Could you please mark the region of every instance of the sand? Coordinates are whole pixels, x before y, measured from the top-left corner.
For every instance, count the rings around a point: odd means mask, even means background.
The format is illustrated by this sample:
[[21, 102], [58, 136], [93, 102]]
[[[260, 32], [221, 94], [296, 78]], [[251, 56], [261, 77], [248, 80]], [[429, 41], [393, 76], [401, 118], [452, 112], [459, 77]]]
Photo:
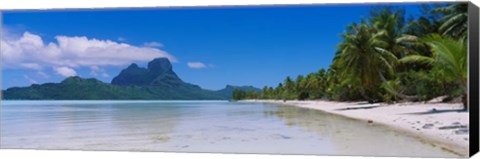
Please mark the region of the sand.
[[381, 124], [395, 129], [399, 131], [403, 131], [420, 139], [435, 145], [440, 146], [445, 149], [461, 155], [467, 155], [469, 144], [469, 116], [468, 112], [462, 110], [462, 103], [427, 103], [421, 102], [409, 103], [387, 104], [383, 103], [371, 104], [364, 102], [339, 102], [314, 100], [304, 101], [260, 100], [244, 100], [247, 102], [262, 102], [267, 103], [282, 104], [318, 110], [351, 118], [363, 120], [368, 123], [373, 124]]

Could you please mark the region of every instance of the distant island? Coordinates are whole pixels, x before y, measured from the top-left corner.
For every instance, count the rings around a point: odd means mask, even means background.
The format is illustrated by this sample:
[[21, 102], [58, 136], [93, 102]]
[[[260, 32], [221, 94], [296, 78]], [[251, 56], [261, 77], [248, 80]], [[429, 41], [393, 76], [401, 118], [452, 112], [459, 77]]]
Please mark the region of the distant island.
[[173, 70], [171, 63], [167, 58], [156, 58], [149, 62], [147, 68], [140, 68], [137, 64], [133, 63], [129, 66], [121, 71], [117, 76], [112, 79], [111, 83], [106, 83], [94, 78], [83, 78], [76, 76], [67, 78], [59, 83], [33, 84], [28, 87], [13, 87], [2, 91], [3, 95], [2, 99], [13, 99], [17, 100], [21, 99], [34, 100], [46, 99], [55, 100], [100, 100], [105, 99], [128, 100], [136, 99], [149, 100], [226, 100], [231, 99], [234, 90], [254, 91], [259, 93], [260, 89], [250, 86], [236, 86], [228, 85], [223, 89], [214, 91], [201, 88], [200, 86], [188, 83], [181, 80]]

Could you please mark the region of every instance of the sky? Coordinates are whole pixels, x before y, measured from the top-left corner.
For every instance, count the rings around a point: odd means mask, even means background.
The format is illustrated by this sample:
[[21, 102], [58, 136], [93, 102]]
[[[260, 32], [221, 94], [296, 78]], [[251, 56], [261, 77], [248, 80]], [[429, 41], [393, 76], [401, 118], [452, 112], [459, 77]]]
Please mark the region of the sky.
[[[218, 90], [228, 85], [250, 85], [260, 88], [264, 86], [275, 86], [287, 76], [295, 77], [317, 71], [330, 65], [337, 45], [341, 40], [340, 35], [347, 25], [367, 17], [371, 8], [377, 5], [364, 5], [271, 6], [230, 7], [163, 8], [123, 9], [6, 11], [1, 12], [3, 19], [1, 36], [2, 80], [2, 89], [18, 86], [26, 86], [51, 82], [59, 82], [70, 76], [78, 76], [86, 78], [95, 78], [108, 83], [123, 69], [133, 62], [144, 68], [149, 61], [157, 57], [168, 57], [173, 65], [173, 69], [182, 80], [198, 85], [205, 89]], [[420, 15], [418, 4], [402, 4], [407, 14]]]

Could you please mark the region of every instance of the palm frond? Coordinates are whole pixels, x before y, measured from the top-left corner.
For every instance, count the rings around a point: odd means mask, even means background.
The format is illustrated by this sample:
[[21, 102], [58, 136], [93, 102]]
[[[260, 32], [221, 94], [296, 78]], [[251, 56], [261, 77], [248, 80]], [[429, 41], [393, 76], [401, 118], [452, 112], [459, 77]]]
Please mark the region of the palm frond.
[[414, 63], [427, 64], [431, 64], [436, 60], [431, 57], [424, 56], [420, 55], [411, 55], [404, 57], [398, 61], [401, 63]]

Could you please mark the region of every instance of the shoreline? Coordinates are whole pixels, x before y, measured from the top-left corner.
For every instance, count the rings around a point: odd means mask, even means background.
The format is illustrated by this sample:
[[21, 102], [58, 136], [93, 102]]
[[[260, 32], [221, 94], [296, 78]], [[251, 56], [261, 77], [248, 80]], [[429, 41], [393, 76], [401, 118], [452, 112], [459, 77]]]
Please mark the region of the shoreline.
[[381, 103], [370, 104], [363, 102], [344, 102], [317, 100], [307, 100], [303, 101], [293, 100], [242, 100], [238, 102], [255, 102], [275, 104], [285, 105], [317, 110], [354, 119], [365, 121], [368, 124], [378, 124], [383, 125], [398, 131], [404, 132], [425, 142], [439, 146], [443, 149], [464, 157], [468, 156], [469, 148], [469, 113], [465, 111], [460, 111], [463, 107], [461, 103], [435, 103], [413, 102], [391, 104]]

